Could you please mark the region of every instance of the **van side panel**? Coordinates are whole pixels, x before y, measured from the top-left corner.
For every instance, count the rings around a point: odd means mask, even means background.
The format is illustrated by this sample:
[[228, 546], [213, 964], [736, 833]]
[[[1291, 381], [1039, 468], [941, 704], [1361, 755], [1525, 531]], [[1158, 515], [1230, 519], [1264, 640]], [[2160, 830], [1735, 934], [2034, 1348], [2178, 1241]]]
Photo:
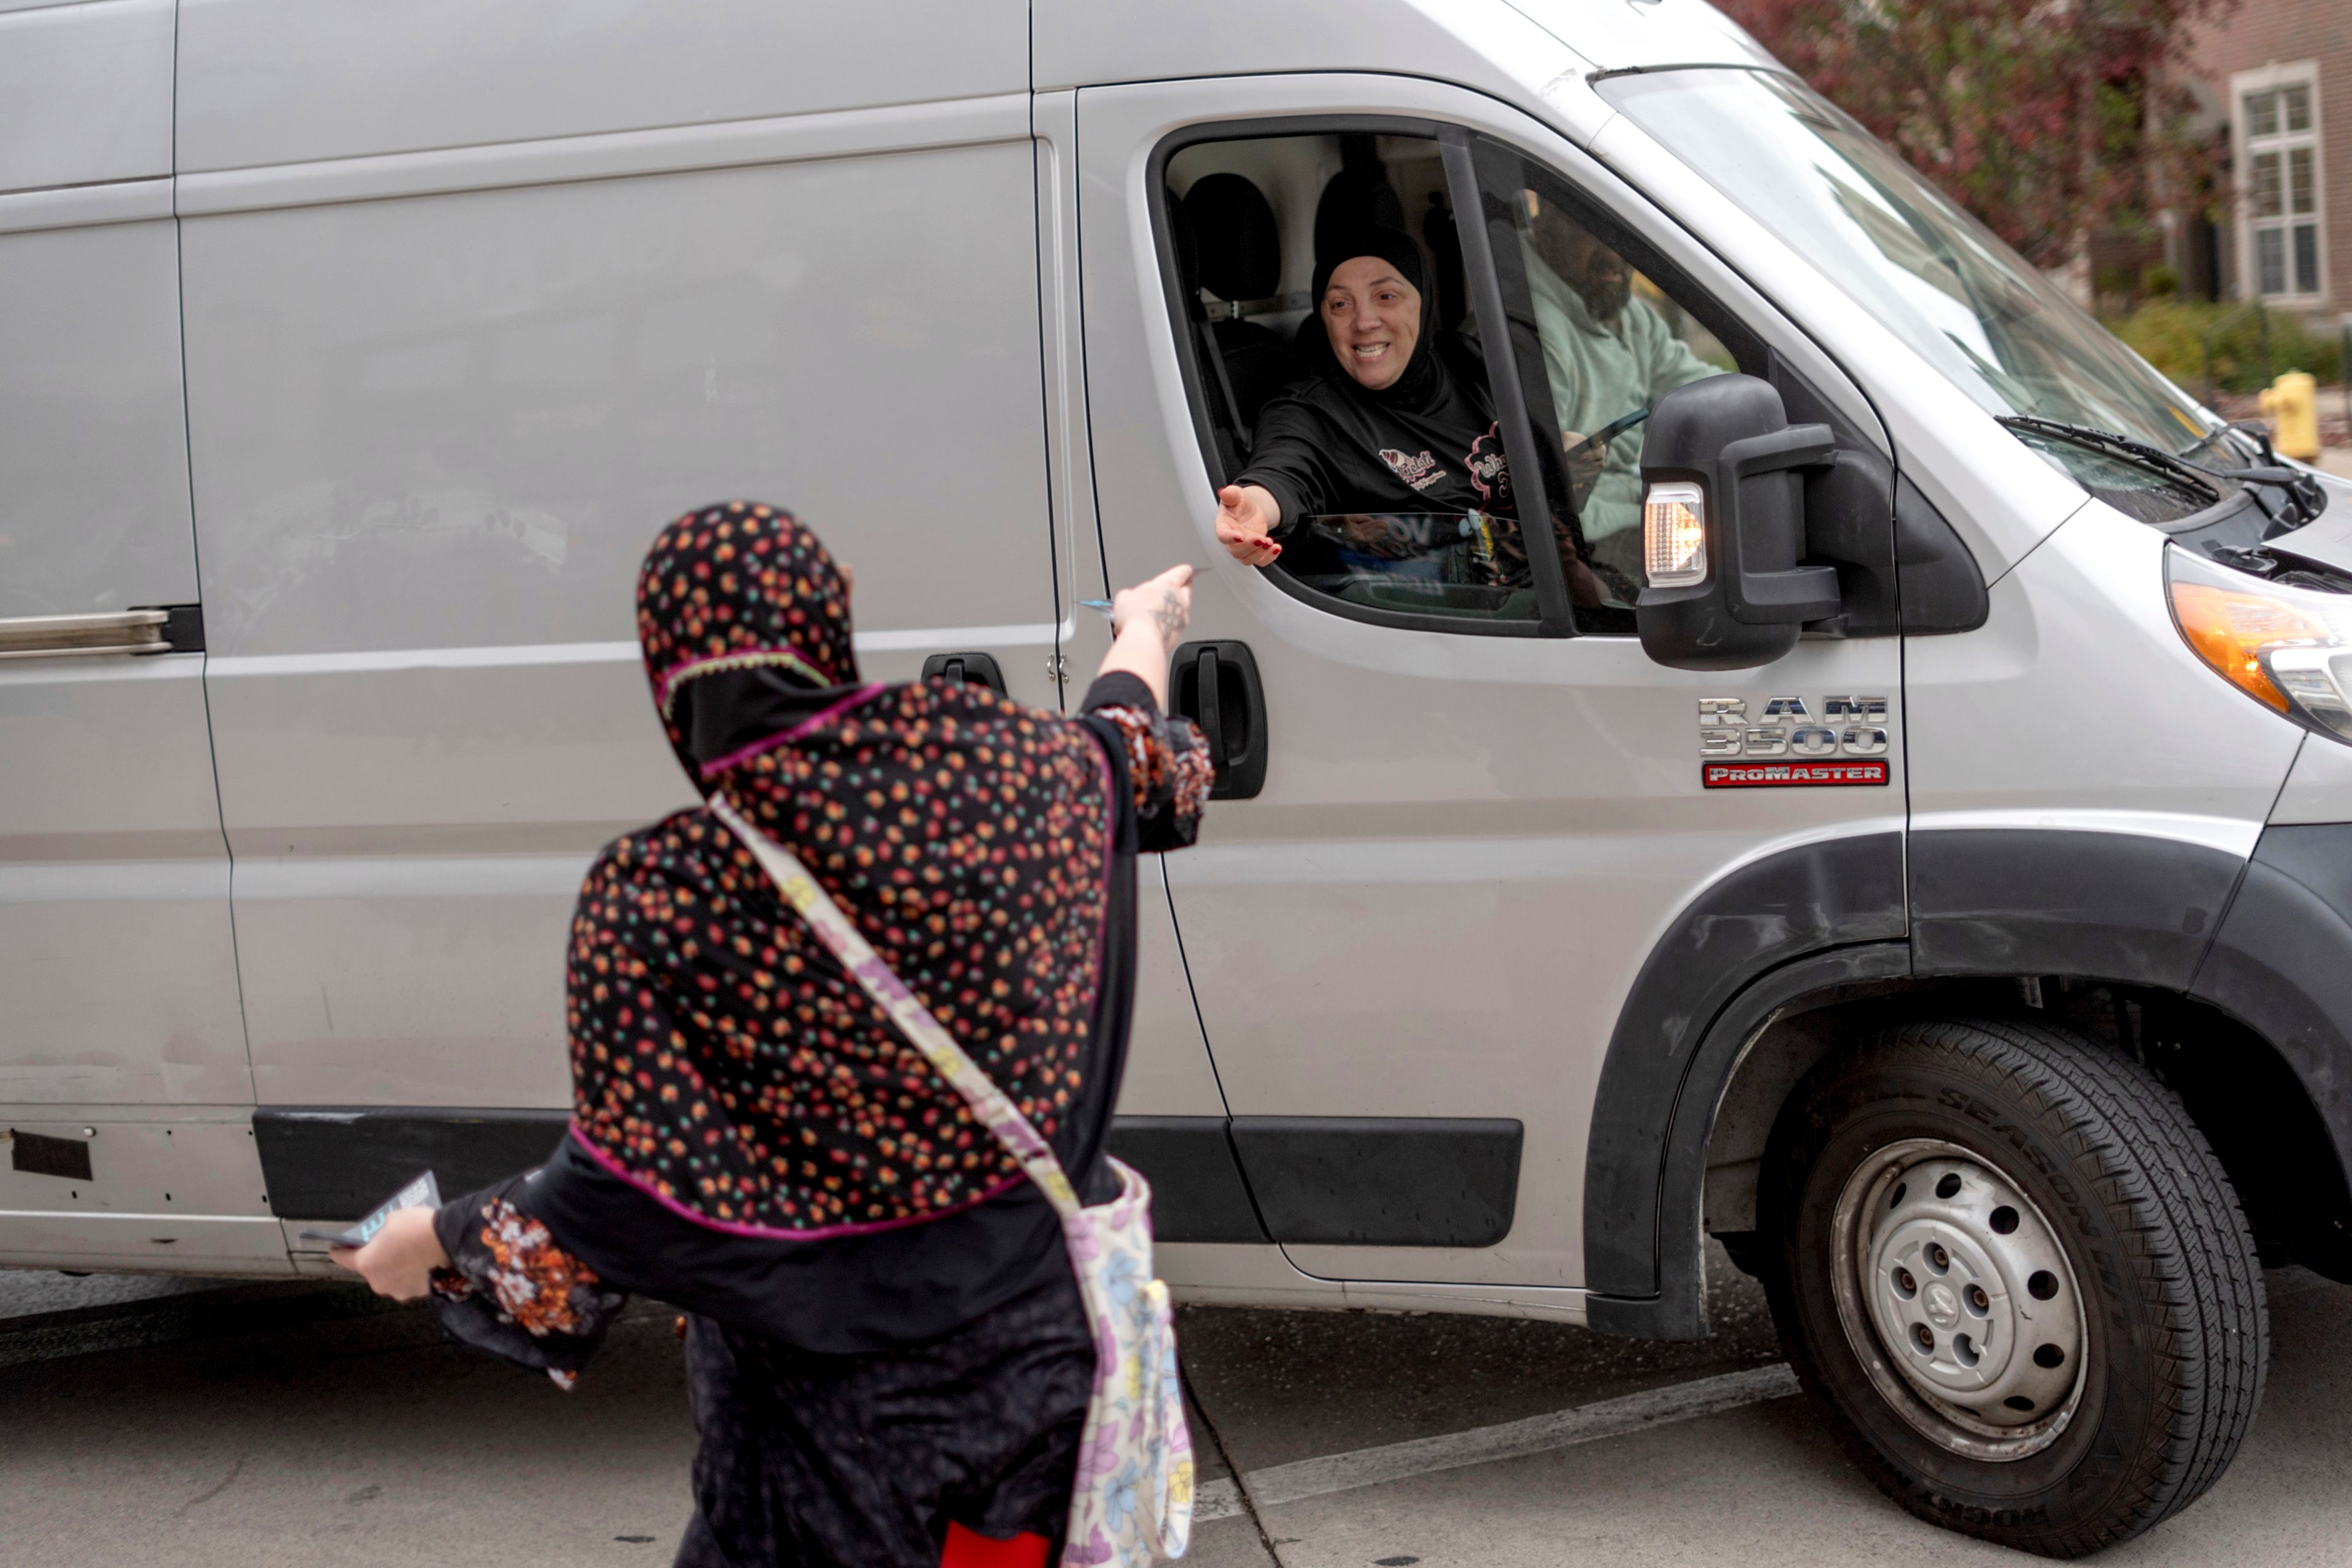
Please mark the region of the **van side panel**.
[[104, 0], [98, 4], [0, 9], [0, 192], [85, 185], [168, 175], [172, 171], [173, 0]]
[[[169, 205], [172, 9], [169, 0], [111, 1], [0, 13], [0, 619], [111, 613], [196, 600], [182, 395], [175, 243]], [[249, 1093], [228, 922], [227, 870], [211, 778], [199, 656], [14, 658], [0, 665], [0, 1118], [22, 1119], [8, 1107], [242, 1102]], [[36, 1178], [9, 1207], [35, 1206], [45, 1184], [68, 1203], [68, 1184]]]
[[[251, 1096], [230, 929], [229, 870], [214, 789], [200, 651], [26, 658], [0, 660], [0, 1264], [286, 1273], [247, 1126]], [[172, 0], [114, 0], [33, 7], [0, 0], [0, 622], [29, 647], [47, 646], [46, 618], [195, 604], [197, 590], [184, 437], [176, 247], [171, 204]], [[200, 646], [194, 615], [181, 611], [175, 646]]]
[[[166, 219], [0, 233], [0, 617], [111, 613], [143, 605], [194, 602], [196, 588], [189, 508], [178, 337], [177, 270], [173, 225]], [[14, 117], [0, 107], [0, 139]]]
[[196, 515], [212, 626], [211, 696], [259, 1098], [262, 1104], [550, 1107], [567, 1101], [561, 985], [568, 913], [588, 860], [612, 837], [693, 800], [653, 716], [634, 640], [633, 581], [646, 542], [667, 519], [700, 502], [750, 496], [793, 507], [858, 568], [861, 661], [869, 679], [911, 679], [929, 651], [993, 650], [1016, 699], [1052, 705], [1053, 580], [1042, 425], [1033, 174], [1024, 115], [979, 145], [188, 217], [184, 226]]
[[464, 0], [407, 0], [393, 6], [355, 0], [182, 0], [178, 130], [181, 170], [201, 171], [946, 100], [1028, 89], [1028, 14], [1021, 0], [868, 0], [852, 6], [751, 0], [510, 0], [488, 7]]

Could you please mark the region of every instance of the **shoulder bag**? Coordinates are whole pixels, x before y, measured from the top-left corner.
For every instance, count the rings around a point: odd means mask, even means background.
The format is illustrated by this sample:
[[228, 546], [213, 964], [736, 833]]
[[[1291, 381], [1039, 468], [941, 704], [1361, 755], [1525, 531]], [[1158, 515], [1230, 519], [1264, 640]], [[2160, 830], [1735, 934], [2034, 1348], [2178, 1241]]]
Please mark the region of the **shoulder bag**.
[[908, 1040], [966, 1101], [974, 1116], [1011, 1152], [1056, 1211], [1097, 1348], [1094, 1383], [1080, 1447], [1062, 1563], [1089, 1568], [1133, 1568], [1155, 1556], [1181, 1557], [1189, 1542], [1194, 1467], [1178, 1375], [1169, 1293], [1153, 1273], [1150, 1187], [1140, 1174], [1115, 1158], [1108, 1161], [1122, 1184], [1119, 1194], [1100, 1205], [1083, 1206], [1048, 1142], [877, 955], [849, 918], [793, 854], [714, 794], [709, 808], [750, 849], [785, 899]]

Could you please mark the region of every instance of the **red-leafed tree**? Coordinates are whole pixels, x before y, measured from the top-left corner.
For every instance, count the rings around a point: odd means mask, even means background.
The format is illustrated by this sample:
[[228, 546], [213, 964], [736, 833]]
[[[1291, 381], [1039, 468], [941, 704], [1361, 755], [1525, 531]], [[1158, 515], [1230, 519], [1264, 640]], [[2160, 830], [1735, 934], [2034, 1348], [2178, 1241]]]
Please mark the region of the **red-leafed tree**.
[[2218, 170], [2212, 151], [2194, 131], [2182, 49], [2190, 23], [2224, 14], [2236, 0], [1717, 0], [1769, 48], [2039, 265], [2054, 267], [2072, 258], [2092, 230], [2137, 227], [2159, 206], [2199, 208], [2210, 200]]

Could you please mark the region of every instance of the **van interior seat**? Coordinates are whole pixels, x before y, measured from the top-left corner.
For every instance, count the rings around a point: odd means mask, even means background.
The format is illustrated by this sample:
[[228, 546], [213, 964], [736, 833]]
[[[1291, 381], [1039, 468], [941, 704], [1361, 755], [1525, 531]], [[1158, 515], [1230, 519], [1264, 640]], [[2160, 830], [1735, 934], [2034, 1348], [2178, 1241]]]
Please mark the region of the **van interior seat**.
[[[1198, 179], [1177, 205], [1180, 268], [1188, 236], [1194, 258], [1184, 286], [1190, 299], [1202, 288], [1231, 305], [1274, 301], [1281, 284], [1281, 244], [1275, 213], [1255, 184], [1236, 173], [1214, 173]], [[1307, 374], [1278, 334], [1260, 323], [1237, 316], [1203, 323], [1205, 342], [1213, 349], [1217, 363], [1202, 367], [1214, 379], [1222, 369], [1222, 384], [1211, 393], [1231, 399], [1227, 411], [1241, 446], [1245, 448], [1259, 412], [1282, 389]]]
[[1366, 133], [1349, 133], [1339, 138], [1343, 167], [1328, 180], [1318, 203], [1314, 229], [1317, 263], [1345, 258], [1331, 255], [1335, 248], [1370, 227], [1406, 232], [1402, 203], [1379, 154], [1377, 138]]

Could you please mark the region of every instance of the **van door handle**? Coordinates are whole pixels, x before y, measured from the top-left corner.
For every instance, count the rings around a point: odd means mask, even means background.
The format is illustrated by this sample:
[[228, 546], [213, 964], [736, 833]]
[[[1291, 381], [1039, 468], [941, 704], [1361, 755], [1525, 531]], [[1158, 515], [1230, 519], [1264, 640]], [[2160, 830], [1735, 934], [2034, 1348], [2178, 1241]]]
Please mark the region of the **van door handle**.
[[1006, 694], [1006, 687], [1000, 667], [991, 655], [983, 652], [958, 652], [932, 655], [925, 662], [920, 672], [924, 679], [939, 678], [967, 684], [982, 686], [1001, 695]]
[[1202, 731], [1214, 771], [1212, 799], [1255, 798], [1263, 789], [1269, 752], [1264, 689], [1251, 650], [1244, 642], [1226, 640], [1190, 643], [1179, 648], [1171, 662], [1171, 707], [1175, 712], [1192, 719]]
[[0, 618], [0, 659], [202, 651], [204, 645], [200, 605], [147, 607], [117, 613]]
[[1224, 784], [1231, 767], [1225, 742], [1219, 688], [1222, 665], [1215, 647], [1202, 647], [1195, 662], [1198, 723], [1208, 747], [1218, 784]]

